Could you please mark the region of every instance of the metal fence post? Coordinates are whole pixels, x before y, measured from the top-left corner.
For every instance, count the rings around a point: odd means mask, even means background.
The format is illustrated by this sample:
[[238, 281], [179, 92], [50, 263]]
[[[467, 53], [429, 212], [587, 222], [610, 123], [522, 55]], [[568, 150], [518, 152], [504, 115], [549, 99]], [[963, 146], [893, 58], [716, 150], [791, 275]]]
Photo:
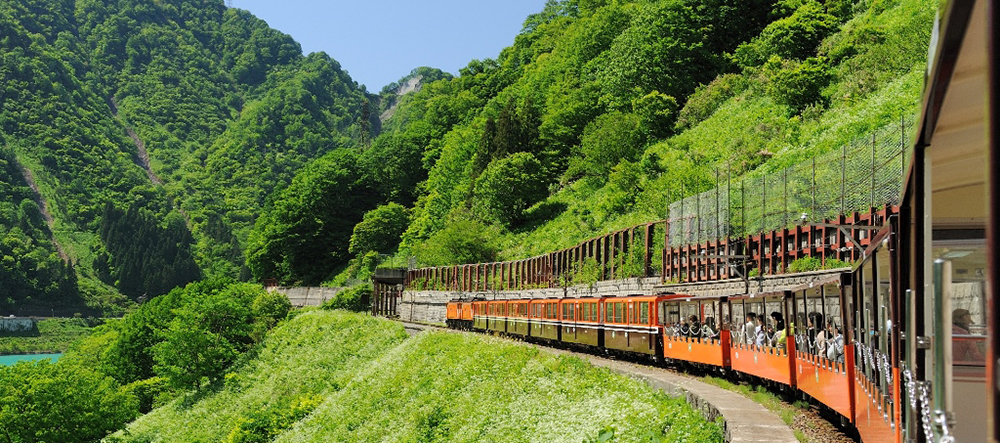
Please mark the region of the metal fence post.
[[841, 208], [840, 213], [843, 214], [846, 210], [846, 169], [847, 147], [846, 143], [843, 147], [842, 160], [842, 165], [841, 169], [842, 173], [841, 188]]
[[816, 186], [817, 188], [816, 179], [816, 156], [812, 156], [812, 171], [811, 194], [812, 198], [811, 209], [810, 217], [815, 220], [819, 220], [821, 218], [816, 217]]
[[875, 176], [876, 172], [877, 154], [877, 132], [872, 134], [872, 156], [871, 183], [871, 193], [870, 208], [875, 207], [875, 196], [876, 180]]

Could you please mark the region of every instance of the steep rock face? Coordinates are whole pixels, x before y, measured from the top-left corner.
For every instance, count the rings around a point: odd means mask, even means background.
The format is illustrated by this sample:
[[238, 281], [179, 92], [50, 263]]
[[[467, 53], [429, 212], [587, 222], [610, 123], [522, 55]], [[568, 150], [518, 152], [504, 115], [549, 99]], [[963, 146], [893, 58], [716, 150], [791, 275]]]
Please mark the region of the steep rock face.
[[395, 89], [394, 93], [395, 95], [392, 101], [392, 105], [378, 116], [380, 120], [383, 124], [393, 116], [399, 105], [398, 98], [413, 92], [418, 92], [422, 89], [423, 83], [423, 75], [418, 75], [409, 78]]

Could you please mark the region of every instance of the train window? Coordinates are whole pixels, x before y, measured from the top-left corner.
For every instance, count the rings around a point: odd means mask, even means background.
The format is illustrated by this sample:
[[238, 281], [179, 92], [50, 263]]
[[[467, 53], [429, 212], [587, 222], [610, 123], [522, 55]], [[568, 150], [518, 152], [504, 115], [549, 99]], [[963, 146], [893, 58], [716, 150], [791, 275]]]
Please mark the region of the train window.
[[934, 231], [933, 258], [947, 260], [952, 263], [951, 282], [951, 313], [943, 316], [942, 321], [951, 323], [952, 337], [952, 358], [957, 374], [965, 370], [985, 366], [986, 344], [986, 319], [987, 305], [985, 271], [987, 266], [985, 242], [982, 238], [937, 240], [943, 237], [962, 237], [957, 235], [945, 235], [948, 231]]
[[634, 302], [629, 302], [628, 305], [626, 323], [636, 323], [637, 317], [635, 309], [636, 307]]
[[614, 319], [613, 314], [614, 309], [613, 308], [613, 303], [609, 302], [605, 304], [605, 322], [608, 323], [612, 323]]
[[623, 323], [623, 303], [619, 302], [614, 304], [614, 323]]
[[639, 324], [649, 324], [649, 302], [639, 302]]

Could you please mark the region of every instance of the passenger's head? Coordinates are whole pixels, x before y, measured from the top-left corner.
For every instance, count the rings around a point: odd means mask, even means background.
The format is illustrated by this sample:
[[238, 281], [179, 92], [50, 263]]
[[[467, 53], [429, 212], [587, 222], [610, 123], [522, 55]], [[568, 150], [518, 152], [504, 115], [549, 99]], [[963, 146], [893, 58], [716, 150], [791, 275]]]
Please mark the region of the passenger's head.
[[963, 309], [957, 309], [953, 311], [952, 318], [953, 324], [960, 326], [966, 329], [973, 323], [972, 316], [969, 310]]
[[756, 320], [757, 316], [756, 314], [752, 312], [748, 312], [746, 315], [747, 320], [752, 322]]
[[782, 314], [776, 311], [769, 314], [773, 321], [774, 327], [779, 330], [785, 329], [785, 326]]
[[822, 330], [824, 327], [824, 319], [821, 313], [813, 312], [810, 318], [811, 325], [814, 329], [818, 330]]

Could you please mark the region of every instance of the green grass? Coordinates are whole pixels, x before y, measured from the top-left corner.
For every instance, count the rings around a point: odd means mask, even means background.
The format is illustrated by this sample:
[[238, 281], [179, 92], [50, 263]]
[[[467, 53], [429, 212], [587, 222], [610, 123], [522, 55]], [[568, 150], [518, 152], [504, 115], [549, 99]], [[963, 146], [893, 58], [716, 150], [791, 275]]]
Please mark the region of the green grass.
[[57, 353], [66, 351], [75, 341], [90, 334], [92, 328], [82, 319], [47, 319], [38, 322], [37, 327], [40, 335], [36, 337], [0, 337], [0, 354], [36, 353], [45, 352]]
[[234, 367], [225, 382], [208, 387], [197, 393], [190, 393], [140, 418], [126, 428], [130, 441], [169, 442], [219, 442], [228, 435], [240, 420], [256, 411], [287, 406], [300, 397], [316, 394], [327, 397], [351, 382], [355, 373], [407, 338], [402, 325], [366, 316], [335, 311], [314, 310], [302, 313], [270, 333], [256, 356], [252, 355]]
[[259, 412], [294, 408], [293, 402], [303, 399], [315, 402], [315, 409], [277, 434], [276, 442], [386, 441], [397, 442], [554, 442], [580, 442], [595, 439], [603, 431], [615, 429], [614, 442], [687, 441], [723, 441], [720, 425], [707, 422], [681, 398], [672, 398], [641, 383], [595, 367], [575, 357], [550, 355], [533, 347], [477, 335], [429, 331], [407, 339], [401, 324], [337, 311], [309, 311], [277, 328], [268, 336], [258, 355], [238, 364], [224, 382], [197, 393], [191, 393], [136, 420], [115, 441], [156, 442], [204, 442], [233, 441], [233, 429], [259, 419]]

